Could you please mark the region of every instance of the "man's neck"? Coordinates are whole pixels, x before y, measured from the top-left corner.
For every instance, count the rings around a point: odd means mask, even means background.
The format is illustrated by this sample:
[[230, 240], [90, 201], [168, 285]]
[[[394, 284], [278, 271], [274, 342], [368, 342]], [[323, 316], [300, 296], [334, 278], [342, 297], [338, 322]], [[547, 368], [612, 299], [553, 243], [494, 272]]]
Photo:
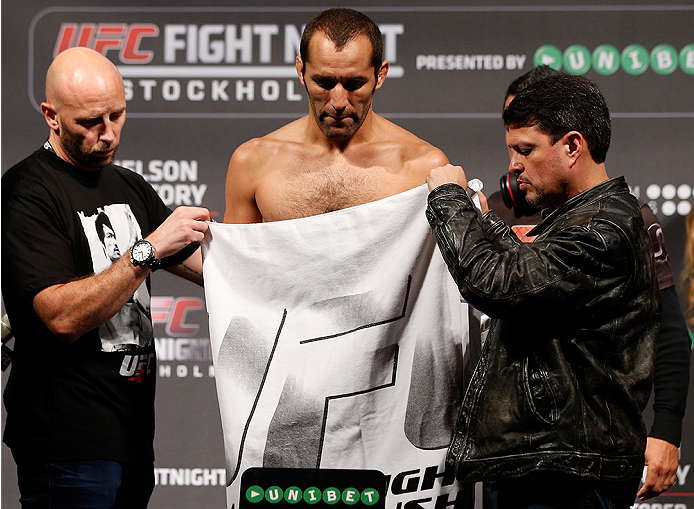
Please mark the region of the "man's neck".
[[599, 164], [592, 162], [586, 167], [579, 170], [578, 176], [572, 187], [572, 192], [569, 198], [575, 196], [596, 186], [609, 179], [604, 162]]

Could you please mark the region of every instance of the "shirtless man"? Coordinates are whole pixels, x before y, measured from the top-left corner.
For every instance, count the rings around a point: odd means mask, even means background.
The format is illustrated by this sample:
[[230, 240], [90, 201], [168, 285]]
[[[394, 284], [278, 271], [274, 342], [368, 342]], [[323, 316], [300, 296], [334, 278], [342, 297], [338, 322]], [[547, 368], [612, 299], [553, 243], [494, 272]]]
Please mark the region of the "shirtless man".
[[[245, 142], [232, 155], [227, 174], [225, 223], [252, 223], [278, 221], [314, 216], [371, 202], [404, 192], [424, 184], [430, 168], [448, 160], [443, 152], [372, 111], [373, 94], [383, 85], [390, 64], [383, 60], [383, 40], [376, 24], [363, 14], [347, 9], [330, 9], [311, 19], [304, 30], [296, 63], [297, 72], [308, 93], [309, 114], [263, 137]], [[434, 497], [451, 505], [469, 499], [469, 491], [457, 485], [452, 472], [444, 471], [445, 448], [427, 450], [413, 445], [401, 458], [412, 463], [393, 465], [393, 475], [415, 463], [438, 479], [415, 493], [394, 490], [389, 496], [399, 497], [398, 506], [420, 496]], [[354, 450], [370, 448], [365, 469], [384, 469], [386, 455], [365, 438], [355, 438]], [[274, 458], [264, 466], [307, 466], [291, 458]], [[369, 429], [369, 415], [363, 417], [364, 435], [378, 442], [378, 430]], [[299, 437], [313, 432], [306, 428], [307, 418], [292, 423]], [[417, 394], [417, 383], [397, 386], [406, 396], [412, 386]], [[237, 495], [232, 486], [227, 505], [233, 504]], [[462, 357], [452, 339], [446, 347]], [[372, 368], [377, 371], [385, 368], [375, 359]], [[261, 443], [260, 458], [269, 453]], [[402, 435], [392, 440], [406, 440], [403, 423]], [[242, 456], [232, 449], [234, 461]], [[461, 369], [455, 362], [449, 370]], [[461, 373], [450, 373], [449, 381]], [[231, 468], [242, 465], [240, 458]], [[310, 409], [305, 409], [305, 415], [312, 415]], [[312, 396], [305, 399], [313, 405]]]
[[247, 141], [235, 151], [230, 160], [226, 184], [226, 207], [224, 223], [247, 223], [284, 220], [315, 215], [346, 208], [388, 197], [423, 184], [430, 169], [448, 161], [442, 151], [372, 111], [373, 94], [384, 84], [390, 63], [383, 60], [383, 40], [376, 24], [365, 15], [349, 9], [329, 9], [312, 18], [304, 30], [296, 63], [297, 73], [309, 96], [309, 114], [263, 137]]

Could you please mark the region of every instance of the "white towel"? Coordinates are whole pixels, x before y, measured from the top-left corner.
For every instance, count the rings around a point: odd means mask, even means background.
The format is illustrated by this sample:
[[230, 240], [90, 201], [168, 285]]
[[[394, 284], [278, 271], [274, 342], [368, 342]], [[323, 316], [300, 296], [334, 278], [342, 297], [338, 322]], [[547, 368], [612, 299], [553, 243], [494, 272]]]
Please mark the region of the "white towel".
[[[212, 224], [203, 245], [205, 290], [210, 323], [210, 334], [225, 445], [228, 481], [227, 506], [239, 508], [241, 474], [250, 467], [376, 469], [391, 477], [385, 506], [395, 509], [398, 503], [443, 495], [454, 501], [460, 487], [448, 477], [431, 477], [444, 471], [444, 461], [462, 396], [461, 381], [464, 348], [468, 341], [468, 308], [462, 301], [436, 245], [425, 217], [427, 187], [422, 186], [388, 198], [341, 211], [293, 220], [248, 225]], [[423, 479], [427, 468], [430, 481]]]

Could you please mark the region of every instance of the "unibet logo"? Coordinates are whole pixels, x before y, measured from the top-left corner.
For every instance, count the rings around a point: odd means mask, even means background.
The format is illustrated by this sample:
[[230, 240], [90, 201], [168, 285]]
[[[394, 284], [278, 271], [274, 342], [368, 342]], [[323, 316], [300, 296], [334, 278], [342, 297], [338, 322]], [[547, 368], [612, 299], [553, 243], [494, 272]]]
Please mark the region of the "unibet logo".
[[366, 506], [373, 506], [379, 501], [380, 497], [378, 490], [371, 488], [367, 488], [362, 491], [355, 488], [349, 487], [341, 491], [337, 488], [331, 487], [326, 488], [322, 491], [316, 487], [309, 487], [303, 490], [295, 486], [284, 489], [278, 486], [271, 486], [265, 489], [257, 485], [252, 485], [246, 491], [246, 500], [251, 503], [256, 504], [263, 502], [268, 502], [274, 504], [284, 501], [290, 504], [295, 504], [303, 500], [307, 504], [313, 505], [322, 502], [331, 506], [340, 503], [348, 506], [352, 506], [360, 503]]
[[584, 74], [592, 68], [601, 75], [612, 75], [620, 69], [631, 75], [641, 75], [649, 69], [658, 74], [663, 75], [672, 74], [678, 67], [687, 74], [694, 74], [694, 44], [685, 45], [679, 52], [673, 46], [666, 44], [657, 45], [650, 52], [642, 45], [632, 44], [625, 47], [621, 52], [614, 46], [607, 44], [600, 45], [591, 52], [587, 47], [579, 44], [568, 46], [563, 52], [554, 45], [544, 45], [538, 48], [534, 55], [534, 66], [547, 65], [556, 70], [562, 69], [571, 74]]

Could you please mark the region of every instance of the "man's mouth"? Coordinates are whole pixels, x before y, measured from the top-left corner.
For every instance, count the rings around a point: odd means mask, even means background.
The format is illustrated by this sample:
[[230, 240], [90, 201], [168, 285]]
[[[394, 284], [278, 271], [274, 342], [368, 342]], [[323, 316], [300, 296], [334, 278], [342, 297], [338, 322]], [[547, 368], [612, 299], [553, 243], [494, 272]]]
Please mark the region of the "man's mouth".
[[336, 123], [342, 123], [352, 118], [350, 115], [338, 116], [336, 116], [328, 114], [325, 114], [324, 119], [329, 119]]

